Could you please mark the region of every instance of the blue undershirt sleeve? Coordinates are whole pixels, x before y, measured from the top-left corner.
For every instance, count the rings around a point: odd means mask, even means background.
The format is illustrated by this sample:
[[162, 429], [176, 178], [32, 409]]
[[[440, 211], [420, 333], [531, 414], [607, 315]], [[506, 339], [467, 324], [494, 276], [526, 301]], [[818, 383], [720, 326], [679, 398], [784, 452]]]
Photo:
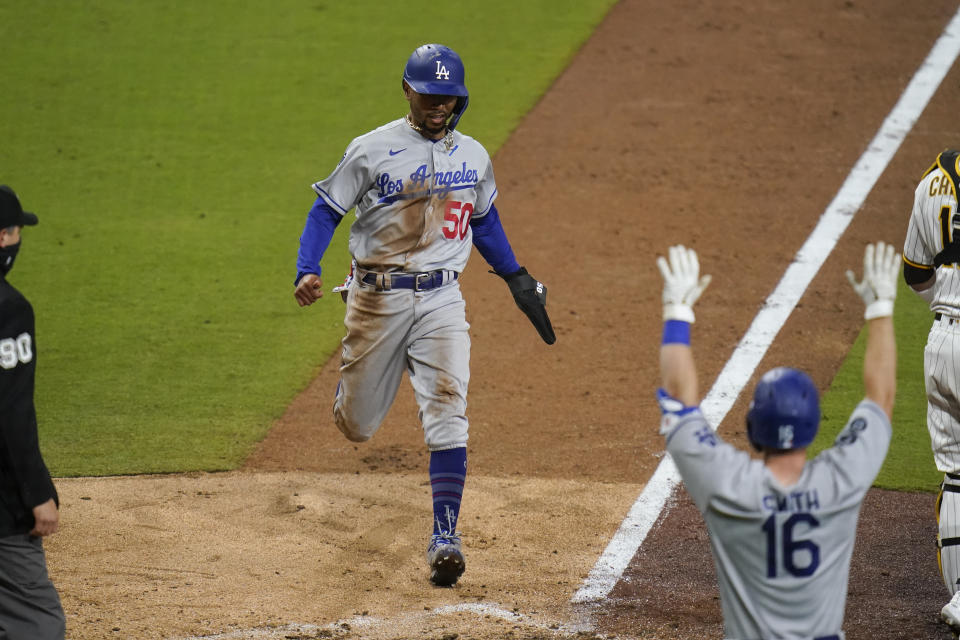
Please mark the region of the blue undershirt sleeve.
[[322, 197], [318, 197], [309, 212], [306, 221], [300, 240], [300, 245], [296, 262], [297, 273], [295, 284], [307, 273], [321, 274], [320, 262], [331, 240], [336, 229], [342, 218]]
[[500, 275], [515, 273], [521, 268], [517, 262], [502, 225], [496, 207], [492, 205], [487, 214], [479, 218], [472, 218], [470, 222], [473, 243], [487, 263]]

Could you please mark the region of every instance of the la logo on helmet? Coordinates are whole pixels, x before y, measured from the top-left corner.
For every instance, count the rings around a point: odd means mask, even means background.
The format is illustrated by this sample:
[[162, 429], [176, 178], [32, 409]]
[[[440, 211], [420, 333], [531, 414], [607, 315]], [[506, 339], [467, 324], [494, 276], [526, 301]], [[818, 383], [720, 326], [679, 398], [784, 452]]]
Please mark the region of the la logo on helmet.
[[792, 425], [780, 425], [778, 431], [778, 440], [782, 449], [792, 449], [794, 441], [794, 430]]
[[449, 73], [445, 66], [443, 65], [441, 60], [436, 60], [437, 67], [436, 72], [436, 77], [439, 81], [439, 79], [449, 80]]

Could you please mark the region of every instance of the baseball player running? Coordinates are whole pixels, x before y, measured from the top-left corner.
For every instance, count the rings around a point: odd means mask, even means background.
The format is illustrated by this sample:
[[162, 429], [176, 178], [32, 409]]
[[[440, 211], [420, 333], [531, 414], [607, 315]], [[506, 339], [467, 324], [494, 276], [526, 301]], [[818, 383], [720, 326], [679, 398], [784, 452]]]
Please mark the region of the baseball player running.
[[956, 632], [960, 633], [960, 503], [960, 379], [957, 374], [960, 356], [960, 237], [954, 234], [960, 225], [956, 195], [960, 182], [960, 152], [948, 149], [940, 154], [935, 162], [924, 174], [917, 187], [903, 251], [903, 278], [935, 313], [924, 352], [925, 384], [927, 399], [927, 423], [936, 466], [944, 475], [937, 503], [938, 533], [938, 557], [942, 578], [952, 599], [941, 609], [941, 617]]
[[695, 251], [677, 245], [669, 250], [669, 260], [657, 258], [664, 279], [663, 302], [664, 324], [660, 360], [663, 387], [656, 394], [662, 410], [661, 431], [687, 489], [707, 523], [717, 576], [727, 639], [841, 640], [850, 561], [861, 502], [884, 461], [891, 436], [891, 419], [896, 383], [896, 354], [892, 317], [900, 260], [893, 247], [882, 243], [865, 247], [863, 281], [857, 282], [851, 272], [846, 273], [857, 294], [864, 300], [868, 334], [864, 368], [865, 398], [856, 406], [832, 447], [808, 462], [805, 451], [817, 433], [820, 415], [817, 389], [809, 377], [799, 370], [781, 367], [765, 373], [757, 384], [747, 416], [748, 440], [763, 456], [757, 460], [720, 439], [698, 408], [697, 376], [690, 341], [690, 328], [695, 319], [692, 307], [711, 279], [701, 275]]
[[473, 245], [508, 285], [517, 305], [529, 318], [546, 344], [556, 340], [545, 306], [546, 288], [517, 263], [494, 204], [497, 189], [490, 157], [482, 145], [456, 128], [469, 102], [461, 57], [445, 45], [426, 44], [413, 51], [405, 66], [401, 85], [410, 109], [406, 115], [352, 140], [334, 172], [312, 186], [318, 196], [308, 215], [299, 245], [295, 298], [301, 306], [312, 304], [323, 295], [319, 264], [337, 225], [356, 206], [356, 219], [350, 227], [349, 244], [353, 267], [344, 285], [346, 308], [340, 375], [333, 408], [335, 423], [350, 441], [365, 442], [377, 431], [396, 395], [403, 371], [408, 373], [418, 405], [426, 445], [430, 451], [429, 471], [433, 497], [433, 532], [426, 552], [431, 581], [438, 586], [454, 586], [466, 567], [457, 526], [467, 467], [468, 420], [465, 414], [469, 373], [470, 340], [459, 282]]

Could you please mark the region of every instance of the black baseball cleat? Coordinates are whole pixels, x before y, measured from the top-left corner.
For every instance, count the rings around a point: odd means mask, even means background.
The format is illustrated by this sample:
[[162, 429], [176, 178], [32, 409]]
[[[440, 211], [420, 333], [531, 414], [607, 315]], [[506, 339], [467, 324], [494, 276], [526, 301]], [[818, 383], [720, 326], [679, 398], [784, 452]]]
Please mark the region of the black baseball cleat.
[[447, 587], [455, 585], [465, 569], [465, 560], [461, 548], [460, 537], [452, 534], [435, 534], [431, 538], [426, 554], [427, 562], [431, 570], [430, 581], [437, 586]]

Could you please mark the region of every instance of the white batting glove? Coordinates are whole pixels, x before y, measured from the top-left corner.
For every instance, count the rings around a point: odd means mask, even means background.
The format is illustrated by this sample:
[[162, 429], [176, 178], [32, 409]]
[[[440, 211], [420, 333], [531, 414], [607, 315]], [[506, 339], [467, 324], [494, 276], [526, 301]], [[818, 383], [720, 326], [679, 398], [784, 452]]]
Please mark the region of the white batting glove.
[[664, 280], [663, 299], [663, 320], [677, 320], [693, 323], [695, 319], [693, 305], [711, 281], [711, 275], [699, 276], [699, 262], [696, 252], [681, 245], [669, 248], [669, 262], [663, 257], [657, 257], [657, 264]]
[[340, 293], [343, 301], [345, 303], [347, 299], [350, 286], [353, 281], [356, 268], [356, 263], [355, 259], [352, 259], [350, 269], [344, 281], [341, 285], [335, 286], [332, 290], [333, 293]]
[[858, 283], [853, 272], [848, 270], [845, 275], [856, 292], [863, 300], [866, 306], [864, 316], [868, 320], [892, 315], [896, 294], [901, 262], [901, 257], [892, 245], [880, 242], [867, 245], [864, 254], [864, 269], [863, 280]]

